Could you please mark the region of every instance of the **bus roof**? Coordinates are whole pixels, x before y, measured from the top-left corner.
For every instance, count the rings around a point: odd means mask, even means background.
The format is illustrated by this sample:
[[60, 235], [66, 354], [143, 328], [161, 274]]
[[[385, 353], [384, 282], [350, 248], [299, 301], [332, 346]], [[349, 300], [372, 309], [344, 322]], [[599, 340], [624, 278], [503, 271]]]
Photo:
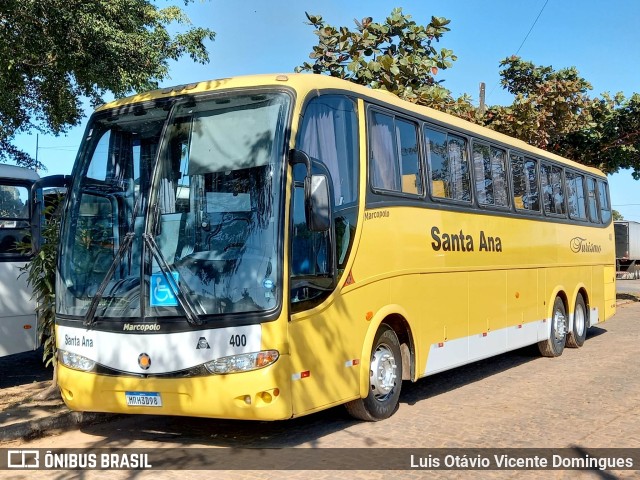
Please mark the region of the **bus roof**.
[[97, 111], [138, 103], [160, 99], [220, 90], [246, 88], [260, 86], [288, 86], [296, 90], [301, 98], [305, 98], [309, 92], [327, 90], [336, 92], [341, 90], [351, 92], [359, 97], [367, 97], [392, 107], [400, 108], [463, 132], [507, 145], [522, 152], [556, 161], [578, 169], [585, 170], [595, 175], [605, 176], [600, 170], [587, 166], [533, 146], [523, 141], [467, 121], [449, 114], [403, 100], [388, 91], [368, 88], [339, 78], [309, 73], [284, 73], [240, 76], [203, 81], [150, 91], [114, 101], [99, 107]]
[[40, 179], [40, 178], [36, 171], [28, 168], [12, 165], [0, 164], [0, 178], [6, 179], [27, 180], [36, 181]]

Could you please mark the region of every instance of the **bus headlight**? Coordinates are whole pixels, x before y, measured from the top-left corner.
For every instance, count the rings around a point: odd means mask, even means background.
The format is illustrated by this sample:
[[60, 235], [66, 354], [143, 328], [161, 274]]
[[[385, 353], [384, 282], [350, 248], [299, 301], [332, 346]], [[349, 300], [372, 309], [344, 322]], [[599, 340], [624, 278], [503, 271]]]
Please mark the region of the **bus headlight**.
[[61, 363], [67, 367], [87, 372], [91, 371], [95, 368], [96, 362], [86, 357], [70, 352], [63, 350], [58, 350], [58, 358]]
[[236, 355], [219, 358], [213, 361], [204, 364], [205, 368], [212, 374], [224, 374], [242, 372], [258, 369], [271, 365], [279, 358], [279, 352], [275, 350], [268, 350], [253, 353]]

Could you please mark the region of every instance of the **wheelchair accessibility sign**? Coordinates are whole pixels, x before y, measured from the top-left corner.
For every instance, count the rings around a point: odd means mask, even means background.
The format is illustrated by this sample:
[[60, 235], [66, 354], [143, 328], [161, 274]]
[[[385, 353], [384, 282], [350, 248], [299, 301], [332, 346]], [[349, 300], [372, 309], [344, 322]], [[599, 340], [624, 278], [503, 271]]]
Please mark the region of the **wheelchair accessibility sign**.
[[[151, 275], [150, 296], [150, 306], [154, 306], [158, 307], [163, 306], [178, 306], [178, 301], [176, 297], [173, 293], [174, 289], [172, 289], [163, 273], [155, 273]], [[173, 279], [176, 287], [179, 280], [179, 272], [172, 272]]]

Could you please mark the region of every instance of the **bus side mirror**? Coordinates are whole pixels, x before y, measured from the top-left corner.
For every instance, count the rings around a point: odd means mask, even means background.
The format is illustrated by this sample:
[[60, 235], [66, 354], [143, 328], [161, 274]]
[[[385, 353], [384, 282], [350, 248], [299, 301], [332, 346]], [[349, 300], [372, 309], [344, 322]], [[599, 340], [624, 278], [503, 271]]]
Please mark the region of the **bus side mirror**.
[[331, 207], [329, 185], [327, 176], [322, 174], [308, 176], [305, 180], [305, 207], [306, 219], [309, 230], [317, 232], [324, 232], [329, 230], [331, 225]]
[[324, 167], [319, 162], [311, 160], [309, 156], [302, 150], [292, 149], [289, 153], [289, 163], [293, 166], [299, 164], [306, 166], [306, 175], [304, 183], [305, 207], [305, 213], [307, 226], [310, 231], [317, 232], [325, 232], [329, 230], [331, 226], [331, 197], [330, 184], [328, 174], [312, 174], [312, 166]]
[[71, 176], [67, 175], [53, 175], [42, 178], [31, 185], [31, 205], [30, 212], [31, 224], [30, 222], [32, 251], [34, 254], [39, 251], [42, 245], [42, 229], [45, 224], [45, 215], [44, 188], [50, 188], [55, 189], [61, 194], [63, 189], [69, 189], [71, 182]]

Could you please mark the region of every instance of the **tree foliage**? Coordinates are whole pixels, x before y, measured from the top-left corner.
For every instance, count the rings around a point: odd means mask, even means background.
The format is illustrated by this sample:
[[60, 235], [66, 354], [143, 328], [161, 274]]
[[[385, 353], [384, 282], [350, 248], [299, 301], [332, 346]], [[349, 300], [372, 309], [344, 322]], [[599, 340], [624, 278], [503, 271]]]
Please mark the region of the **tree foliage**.
[[[33, 294], [32, 298], [36, 300], [36, 314], [38, 318], [38, 331], [39, 339], [43, 347], [43, 362], [47, 365], [52, 364], [54, 369], [53, 381], [50, 389], [45, 392], [45, 397], [55, 391], [57, 386], [56, 367], [55, 306], [55, 276], [58, 257], [57, 253], [59, 242], [61, 203], [64, 198], [60, 195], [48, 195], [47, 206], [44, 211], [44, 216], [47, 220], [42, 229], [42, 245], [40, 249], [22, 269], [22, 273], [27, 275], [27, 283], [32, 288]], [[31, 243], [21, 243], [18, 248], [24, 253], [31, 253]]]
[[449, 29], [450, 20], [433, 16], [427, 26], [418, 25], [410, 15], [405, 15], [400, 8], [395, 8], [383, 23], [374, 22], [371, 16], [355, 22], [355, 30], [344, 26], [336, 27], [328, 25], [320, 15], [306, 15], [318, 38], [318, 43], [309, 55], [313, 63], [306, 62], [297, 67], [295, 71], [311, 71], [315, 73], [324, 73], [370, 87], [386, 90], [406, 100], [440, 109], [467, 111], [470, 105], [468, 98], [454, 99], [448, 89], [444, 88], [436, 77], [440, 71], [450, 68], [457, 58], [451, 50], [445, 48], [437, 49], [435, 45]]
[[574, 67], [555, 70], [549, 66], [539, 66], [515, 56], [504, 59], [500, 64], [501, 85], [514, 96], [512, 104], [507, 106], [493, 106], [481, 111], [472, 104], [469, 94], [455, 99], [437, 78], [443, 70], [452, 67], [457, 58], [451, 50], [435, 46], [449, 30], [449, 19], [433, 16], [427, 25], [419, 25], [400, 9], [394, 9], [384, 22], [378, 24], [370, 17], [355, 22], [355, 29], [329, 26], [320, 15], [306, 15], [318, 39], [310, 54], [311, 62], [305, 62], [295, 70], [327, 74], [367, 86], [387, 90], [406, 100], [438, 109], [518, 138], [530, 144], [611, 173], [630, 167], [634, 178], [640, 179], [640, 95], [634, 94], [628, 99], [623, 94], [594, 96], [590, 94], [592, 87]]
[[586, 93], [592, 86], [579, 76], [575, 68], [571, 68], [555, 71], [550, 67], [539, 67], [530, 62], [523, 61], [518, 57], [511, 57], [502, 61], [500, 65], [504, 69], [500, 72], [502, 86], [515, 97], [511, 106], [494, 106], [489, 108], [485, 116], [486, 125], [492, 128], [523, 140], [539, 148], [548, 149], [555, 147], [560, 139], [570, 133], [593, 125], [589, 109], [591, 100]]
[[188, 55], [196, 62], [207, 63], [208, 56], [204, 41], [214, 39], [214, 34], [210, 29], [190, 27], [184, 32], [171, 35], [166, 27], [173, 23], [189, 25], [189, 19], [180, 8], [173, 6], [160, 9], [149, 0], [3, 0], [0, 4], [0, 161], [12, 160], [21, 165], [37, 166], [31, 157], [14, 146], [12, 142], [16, 135], [34, 129], [40, 132], [58, 134], [79, 123], [83, 115], [82, 101], [86, 98], [94, 106], [103, 102], [102, 98], [108, 91], [119, 97], [137, 91], [154, 88], [168, 75], [169, 61]]
[[585, 164], [597, 167], [608, 173], [614, 173], [621, 169], [631, 169], [634, 179], [640, 179], [640, 95], [636, 92], [629, 98], [625, 98], [623, 94], [619, 93], [612, 97], [607, 93], [593, 100], [590, 106], [592, 121], [589, 127], [571, 132], [559, 140], [556, 151], [561, 154]]
[[537, 66], [518, 57], [510, 57], [501, 62], [502, 85], [515, 97], [510, 106], [494, 106], [488, 109], [483, 119], [486, 126], [523, 140], [537, 147], [548, 150], [587, 165], [594, 166], [609, 174], [625, 168], [632, 169], [634, 178], [640, 179], [640, 95], [634, 93], [628, 100], [620, 92], [614, 96], [604, 92], [600, 97], [589, 96], [591, 86], [574, 67], [556, 70], [548, 66]]

